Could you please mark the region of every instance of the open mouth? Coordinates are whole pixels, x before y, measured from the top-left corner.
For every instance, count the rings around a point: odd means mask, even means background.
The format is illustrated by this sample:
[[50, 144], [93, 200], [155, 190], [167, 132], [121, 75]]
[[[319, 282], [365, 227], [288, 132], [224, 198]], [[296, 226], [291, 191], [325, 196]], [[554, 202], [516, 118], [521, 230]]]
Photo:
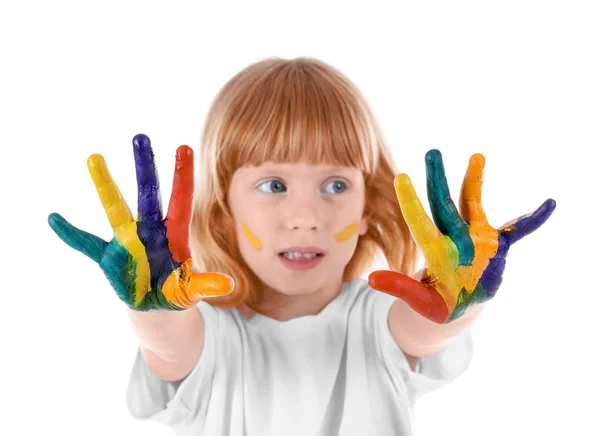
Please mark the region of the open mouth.
[[280, 252], [278, 255], [285, 258], [289, 260], [295, 261], [308, 260], [312, 260], [318, 257], [322, 257], [323, 255], [322, 253], [318, 253], [304, 252], [303, 253], [297, 252]]
[[298, 252], [282, 252], [278, 254], [278, 255], [283, 265], [292, 270], [296, 271], [307, 270], [315, 267], [320, 264], [324, 257], [324, 253]]

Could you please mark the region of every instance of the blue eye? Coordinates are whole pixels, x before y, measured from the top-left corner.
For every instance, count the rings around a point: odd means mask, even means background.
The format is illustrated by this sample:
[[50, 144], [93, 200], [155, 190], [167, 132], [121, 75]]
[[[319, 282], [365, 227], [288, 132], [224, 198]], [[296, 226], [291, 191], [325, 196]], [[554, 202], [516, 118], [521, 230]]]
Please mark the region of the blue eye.
[[[262, 191], [265, 192], [273, 192], [277, 193], [279, 192], [283, 192], [286, 190], [285, 186], [282, 181], [276, 180], [268, 180], [268, 181], [261, 183], [257, 188]], [[268, 187], [266, 189], [262, 189], [263, 185]], [[273, 190], [268, 190], [270, 188]]]
[[332, 193], [334, 194], [343, 192], [346, 188], [346, 186], [344, 182], [338, 180], [327, 183], [325, 186], [327, 186], [326, 187], [331, 185], [333, 190], [333, 192], [328, 191], [325, 187], [324, 190], [328, 193]]

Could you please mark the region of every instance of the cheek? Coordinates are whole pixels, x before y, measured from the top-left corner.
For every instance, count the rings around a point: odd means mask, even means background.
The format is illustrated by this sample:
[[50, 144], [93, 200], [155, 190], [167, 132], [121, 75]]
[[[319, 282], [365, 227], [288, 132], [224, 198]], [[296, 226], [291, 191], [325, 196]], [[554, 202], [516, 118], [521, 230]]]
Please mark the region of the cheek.
[[342, 209], [337, 211], [335, 221], [336, 222], [334, 234], [335, 240], [338, 243], [342, 243], [356, 236], [361, 229], [361, 225], [364, 208], [361, 201], [360, 203], [357, 199], [357, 202], [348, 204]]
[[253, 270], [260, 269], [261, 262], [263, 257], [261, 254], [264, 253], [264, 243], [258, 235], [256, 229], [244, 221], [237, 224], [237, 239], [240, 253], [248, 266]]
[[242, 209], [236, 218], [236, 231], [238, 235], [238, 243], [243, 250], [250, 255], [254, 255], [267, 249], [271, 244], [269, 237], [272, 233], [273, 225], [272, 219], [265, 212], [265, 208], [257, 207]]
[[339, 243], [343, 242], [357, 234], [360, 226], [360, 222], [355, 222], [345, 227], [341, 230], [335, 234], [335, 240]]
[[241, 229], [243, 237], [258, 251], [262, 251], [262, 243], [258, 237], [251, 231], [248, 225], [244, 222], [242, 222], [241, 225]]

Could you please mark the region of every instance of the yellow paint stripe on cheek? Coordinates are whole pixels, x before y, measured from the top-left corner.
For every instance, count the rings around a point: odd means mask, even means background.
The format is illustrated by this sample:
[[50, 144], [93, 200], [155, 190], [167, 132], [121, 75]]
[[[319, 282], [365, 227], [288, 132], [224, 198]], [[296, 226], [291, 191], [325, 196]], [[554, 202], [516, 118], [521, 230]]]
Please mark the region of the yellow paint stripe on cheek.
[[262, 250], [262, 244], [258, 238], [253, 234], [245, 223], [242, 223], [241, 228], [242, 226], [242, 231], [245, 236], [252, 246], [258, 250]]
[[337, 242], [342, 242], [348, 239], [353, 236], [358, 232], [359, 228], [359, 223], [357, 222], [348, 226], [343, 229], [338, 233], [334, 236]]

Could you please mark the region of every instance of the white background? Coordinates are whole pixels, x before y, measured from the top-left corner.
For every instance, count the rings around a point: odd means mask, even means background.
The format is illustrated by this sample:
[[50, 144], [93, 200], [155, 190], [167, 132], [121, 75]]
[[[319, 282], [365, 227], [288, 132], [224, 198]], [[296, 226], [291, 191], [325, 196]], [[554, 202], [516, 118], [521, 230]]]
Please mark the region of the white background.
[[408, 173], [426, 204], [424, 155], [431, 147], [441, 149], [451, 190], [456, 200], [470, 154], [481, 151], [487, 158], [482, 198], [491, 223], [498, 226], [537, 207], [549, 196], [557, 201], [556, 212], [540, 230], [519, 242], [509, 254], [504, 283], [474, 328], [475, 355], [467, 372], [449, 386], [423, 397], [417, 405], [416, 420], [420, 435], [462, 435], [599, 434], [598, 317], [600, 306], [598, 275], [598, 188], [596, 155], [600, 138], [600, 15], [594, 1], [361, 2], [355, 5], [324, 2], [163, 2], [135, 1], [3, 2], [0, 11], [0, 178], [4, 259], [0, 265], [2, 277], [0, 435], [26, 435], [51, 433], [154, 435], [172, 434], [166, 426], [132, 420], [125, 406], [125, 392], [137, 343], [129, 327], [124, 309], [95, 263], [63, 244], [47, 225], [48, 213], [58, 212], [75, 225], [110, 240], [111, 232], [85, 164], [90, 153], [102, 153], [133, 211], [136, 207], [136, 187], [131, 138], [142, 131], [152, 139], [162, 184], [163, 205], [168, 202], [176, 146], [186, 143], [197, 149], [204, 118], [213, 97], [227, 80], [245, 66], [269, 56], [313, 56], [334, 65], [351, 78], [366, 95], [395, 154], [400, 170]]

